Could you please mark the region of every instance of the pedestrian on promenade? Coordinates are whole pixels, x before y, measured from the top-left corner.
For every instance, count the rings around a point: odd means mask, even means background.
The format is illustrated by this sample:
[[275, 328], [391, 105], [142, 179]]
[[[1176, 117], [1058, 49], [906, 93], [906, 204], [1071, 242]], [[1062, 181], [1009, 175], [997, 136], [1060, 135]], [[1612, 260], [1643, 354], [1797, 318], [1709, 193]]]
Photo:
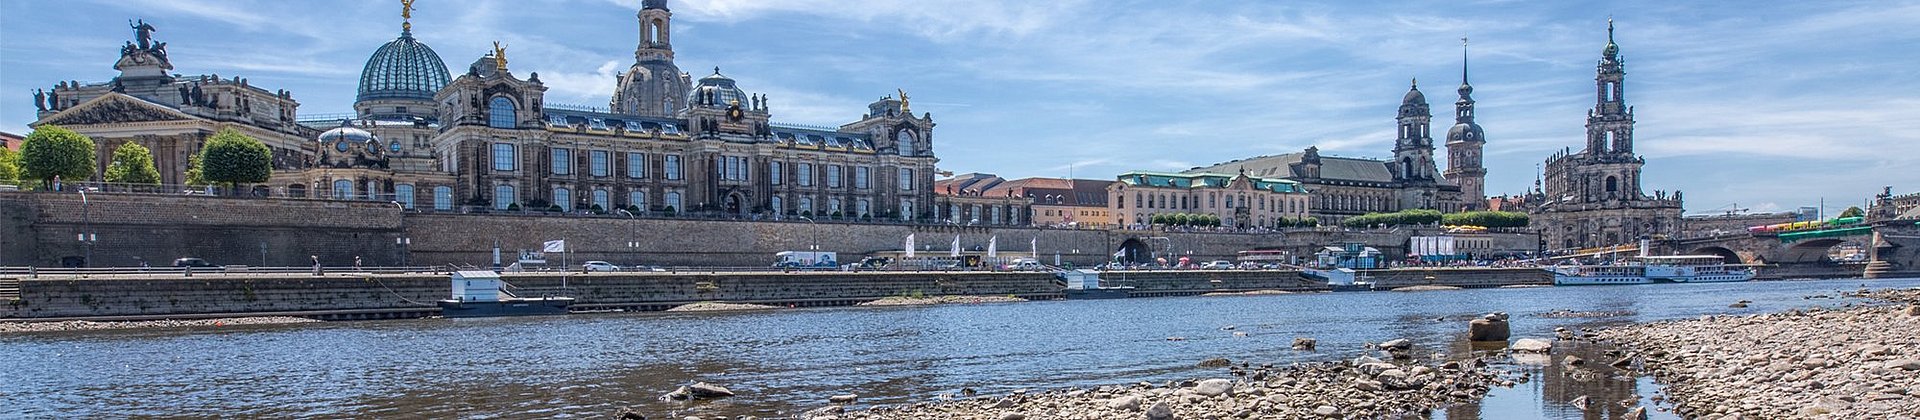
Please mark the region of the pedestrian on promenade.
[[354, 258], [354, 268], [357, 272], [362, 270], [362, 260], [360, 256], [356, 255]]
[[313, 268], [312, 272], [314, 276], [320, 276], [324, 275], [324, 273], [320, 262], [318, 259], [317, 255], [310, 256], [313, 263]]

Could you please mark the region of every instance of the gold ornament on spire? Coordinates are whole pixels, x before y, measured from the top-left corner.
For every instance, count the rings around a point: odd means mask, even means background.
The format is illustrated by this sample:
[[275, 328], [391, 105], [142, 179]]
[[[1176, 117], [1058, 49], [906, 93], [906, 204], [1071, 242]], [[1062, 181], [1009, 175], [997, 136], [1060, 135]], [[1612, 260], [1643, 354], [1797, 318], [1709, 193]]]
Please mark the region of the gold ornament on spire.
[[903, 89], [897, 88], [901, 103], [901, 110], [902, 114], [910, 114], [909, 98]]
[[494, 59], [497, 69], [504, 71], [507, 69], [507, 58], [505, 52], [505, 45], [498, 41], [494, 41]]
[[403, 31], [410, 32], [410, 24], [411, 12], [415, 8], [411, 5], [417, 0], [400, 0], [403, 6], [403, 9], [401, 14], [403, 18]]

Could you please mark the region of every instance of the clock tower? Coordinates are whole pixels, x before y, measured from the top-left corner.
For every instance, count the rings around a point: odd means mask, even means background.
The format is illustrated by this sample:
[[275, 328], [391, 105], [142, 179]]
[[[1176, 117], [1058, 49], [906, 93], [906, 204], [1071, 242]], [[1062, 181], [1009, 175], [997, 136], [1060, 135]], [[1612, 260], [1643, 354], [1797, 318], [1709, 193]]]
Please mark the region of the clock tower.
[[674, 55], [670, 41], [671, 13], [665, 0], [645, 0], [637, 16], [639, 23], [639, 43], [635, 52], [635, 62], [628, 71], [620, 74], [617, 89], [610, 103], [610, 110], [615, 113], [642, 116], [670, 118], [683, 108], [691, 84], [688, 76], [680, 71], [673, 61]]

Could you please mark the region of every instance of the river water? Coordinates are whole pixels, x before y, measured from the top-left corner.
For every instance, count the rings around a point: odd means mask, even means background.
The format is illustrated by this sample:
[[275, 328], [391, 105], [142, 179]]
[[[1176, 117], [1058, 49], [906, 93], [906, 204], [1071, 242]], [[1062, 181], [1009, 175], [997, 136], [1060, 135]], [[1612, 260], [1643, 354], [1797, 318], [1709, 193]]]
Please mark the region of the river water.
[[[1551, 337], [1554, 326], [1575, 328], [1726, 313], [1745, 314], [1858, 302], [1837, 297], [1839, 290], [1920, 286], [1920, 279], [1767, 282], [1166, 298], [902, 307], [819, 308], [737, 313], [651, 313], [491, 319], [370, 321], [222, 328], [19, 334], [0, 337], [0, 417], [471, 417], [475, 418], [606, 417], [622, 406], [638, 406], [650, 414], [788, 416], [823, 405], [830, 394], [856, 393], [864, 405], [926, 401], [967, 387], [993, 395], [1024, 388], [1042, 389], [1223, 376], [1219, 369], [1197, 368], [1196, 362], [1217, 356], [1257, 364], [1341, 360], [1361, 354], [1364, 343], [1407, 337], [1431, 352], [1466, 353], [1465, 324], [1479, 313], [1509, 311], [1515, 337]], [[1657, 387], [1646, 377], [1569, 381], [1552, 366], [1516, 366], [1532, 379], [1512, 388], [1498, 388], [1483, 402], [1435, 412], [1434, 419], [1615, 418], [1624, 408], [1610, 402], [1652, 395]], [[694, 406], [656, 400], [659, 395], [695, 380], [725, 385], [742, 396]], [[1604, 317], [1552, 318], [1537, 315], [1558, 310], [1615, 312]], [[1318, 352], [1289, 350], [1294, 337], [1318, 338]], [[1588, 394], [1598, 407], [1583, 412], [1567, 403]], [[1575, 353], [1598, 353], [1598, 348], [1575, 345]], [[1749, 308], [1728, 308], [1737, 300], [1753, 300]]]

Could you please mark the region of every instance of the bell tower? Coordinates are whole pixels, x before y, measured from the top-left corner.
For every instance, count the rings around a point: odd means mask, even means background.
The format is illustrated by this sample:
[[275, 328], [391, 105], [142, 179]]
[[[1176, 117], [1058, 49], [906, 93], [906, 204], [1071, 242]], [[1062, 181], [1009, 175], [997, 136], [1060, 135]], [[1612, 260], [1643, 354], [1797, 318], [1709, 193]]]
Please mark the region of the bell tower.
[[665, 0], [644, 0], [642, 9], [637, 13], [638, 27], [638, 43], [635, 53], [635, 62], [628, 71], [620, 74], [617, 89], [610, 103], [610, 110], [615, 113], [649, 117], [670, 118], [683, 108], [691, 81], [674, 63], [674, 55], [671, 45], [671, 13]]
[[1587, 126], [1587, 149], [1592, 155], [1631, 158], [1633, 154], [1633, 110], [1624, 101], [1624, 61], [1614, 40], [1614, 21], [1608, 19], [1608, 42], [1603, 50], [1603, 57], [1597, 62], [1596, 81], [1596, 106], [1589, 115]]
[[1465, 210], [1478, 210], [1486, 207], [1485, 192], [1485, 180], [1486, 170], [1483, 166], [1482, 159], [1485, 142], [1483, 128], [1475, 122], [1475, 102], [1471, 96], [1473, 88], [1468, 81], [1466, 46], [1467, 39], [1463, 37], [1463, 55], [1462, 82], [1458, 89], [1459, 98], [1456, 102], [1456, 123], [1448, 132], [1446, 145], [1449, 155], [1446, 178], [1460, 187]]
[[1417, 89], [1417, 80], [1414, 80], [1409, 91], [1405, 96], [1396, 119], [1398, 126], [1393, 165], [1395, 178], [1404, 181], [1430, 181], [1435, 179], [1437, 171], [1433, 161], [1433, 147], [1430, 132], [1431, 111], [1423, 93]]

